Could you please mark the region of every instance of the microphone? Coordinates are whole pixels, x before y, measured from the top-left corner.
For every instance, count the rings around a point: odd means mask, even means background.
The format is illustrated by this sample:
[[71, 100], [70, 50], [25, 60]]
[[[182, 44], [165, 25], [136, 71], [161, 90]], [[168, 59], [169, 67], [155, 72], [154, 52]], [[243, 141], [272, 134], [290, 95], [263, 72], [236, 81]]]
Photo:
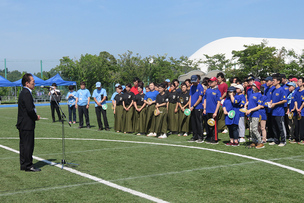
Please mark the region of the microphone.
[[41, 85], [41, 88], [45, 88], [50, 89], [50, 88], [54, 89], [54, 86], [47, 86]]

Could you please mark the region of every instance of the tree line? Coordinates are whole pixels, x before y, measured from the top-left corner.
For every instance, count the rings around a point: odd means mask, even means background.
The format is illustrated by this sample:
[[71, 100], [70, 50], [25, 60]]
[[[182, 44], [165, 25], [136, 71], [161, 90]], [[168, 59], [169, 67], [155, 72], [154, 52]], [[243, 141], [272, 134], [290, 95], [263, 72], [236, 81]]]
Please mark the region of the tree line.
[[[297, 77], [303, 76], [304, 70], [304, 52], [299, 55], [292, 50], [286, 50], [283, 46], [280, 50], [274, 47], [267, 46], [267, 41], [263, 41], [259, 44], [253, 45], [244, 45], [244, 50], [232, 50], [233, 59], [227, 59], [225, 55], [220, 53], [213, 56], [209, 56], [205, 54], [206, 60], [202, 61], [193, 61], [184, 56], [179, 58], [169, 57], [166, 55], [162, 55], [143, 57], [130, 51], [120, 55], [116, 58], [111, 54], [105, 51], [101, 52], [97, 55], [87, 54], [83, 55], [78, 59], [72, 59], [68, 57], [61, 57], [59, 65], [48, 71], [43, 71], [43, 80], [47, 80], [59, 72], [63, 79], [77, 82], [78, 88], [81, 81], [85, 81], [89, 90], [93, 91], [96, 82], [100, 81], [107, 90], [113, 91], [113, 84], [118, 83], [123, 84], [132, 83], [134, 77], [138, 77], [146, 84], [152, 81], [156, 83], [160, 83], [167, 79], [171, 80], [177, 78], [181, 75], [193, 70], [198, 70], [200, 64], [204, 64], [208, 66], [208, 71], [215, 70], [219, 70], [225, 73], [227, 78], [234, 77], [244, 78], [250, 74], [262, 78], [274, 73], [278, 72]], [[15, 81], [21, 78], [25, 74], [16, 70], [12, 71], [7, 71], [7, 79], [11, 81]], [[7, 95], [9, 88], [0, 88], [0, 95]], [[4, 76], [5, 71], [0, 69], [0, 75]], [[34, 73], [37, 77], [41, 77], [41, 72]]]

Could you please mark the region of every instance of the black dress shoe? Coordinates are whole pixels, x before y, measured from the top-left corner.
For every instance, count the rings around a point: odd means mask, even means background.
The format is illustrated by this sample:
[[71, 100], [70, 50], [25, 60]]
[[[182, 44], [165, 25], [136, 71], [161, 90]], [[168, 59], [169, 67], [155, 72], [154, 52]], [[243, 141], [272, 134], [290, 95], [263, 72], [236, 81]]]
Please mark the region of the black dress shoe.
[[32, 167], [25, 169], [25, 171], [30, 172], [37, 172], [41, 171], [41, 169]]
[[103, 129], [104, 128], [99, 128], [98, 131], [102, 131]]
[[105, 128], [106, 131], [110, 131], [110, 129], [109, 128]]

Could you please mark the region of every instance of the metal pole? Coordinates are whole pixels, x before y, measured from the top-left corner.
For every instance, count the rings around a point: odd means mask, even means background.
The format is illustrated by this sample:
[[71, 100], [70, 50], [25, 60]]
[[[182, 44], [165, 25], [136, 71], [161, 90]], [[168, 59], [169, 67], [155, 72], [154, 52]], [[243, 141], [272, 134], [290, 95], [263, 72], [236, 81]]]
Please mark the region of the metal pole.
[[42, 64], [42, 60], [40, 60], [41, 72], [41, 79], [43, 79]]
[[4, 59], [4, 63], [5, 73], [5, 79], [7, 79], [7, 72], [6, 63], [6, 59]]

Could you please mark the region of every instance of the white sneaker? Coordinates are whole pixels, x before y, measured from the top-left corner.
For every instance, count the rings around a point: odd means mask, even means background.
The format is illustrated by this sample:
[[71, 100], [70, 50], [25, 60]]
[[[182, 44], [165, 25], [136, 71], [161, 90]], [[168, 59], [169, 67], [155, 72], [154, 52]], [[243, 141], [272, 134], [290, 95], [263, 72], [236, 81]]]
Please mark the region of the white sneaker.
[[157, 133], [154, 132], [152, 136], [155, 136], [153, 137], [157, 136]]
[[277, 146], [282, 147], [286, 145], [287, 144], [283, 143], [281, 143]]
[[246, 142], [246, 141], [242, 136], [239, 140], [240, 143]]
[[221, 132], [224, 133], [224, 134], [229, 132], [228, 131], [226, 128], [224, 131]]
[[154, 136], [152, 132], [146, 135], [149, 136], [147, 137]]
[[186, 134], [185, 132], [183, 136], [188, 136], [187, 132]]
[[269, 145], [275, 145], [277, 143], [273, 142], [270, 142]]
[[167, 138], [166, 133], [162, 134], [157, 138], [162, 138], [160, 139], [164, 138]]

